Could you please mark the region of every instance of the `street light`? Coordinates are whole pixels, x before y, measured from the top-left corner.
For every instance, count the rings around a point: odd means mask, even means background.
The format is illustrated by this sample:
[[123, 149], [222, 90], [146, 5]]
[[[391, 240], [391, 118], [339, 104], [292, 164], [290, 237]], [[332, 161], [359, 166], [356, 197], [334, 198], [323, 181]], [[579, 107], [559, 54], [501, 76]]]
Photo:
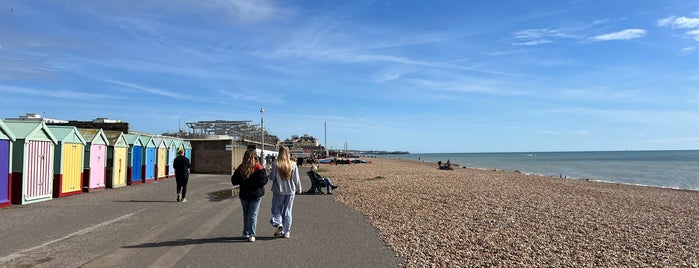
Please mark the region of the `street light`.
[[263, 118], [264, 110], [262, 107], [260, 110], [261, 118], [260, 123], [261, 121], [261, 140], [262, 148], [260, 156], [260, 160], [263, 166], [265, 165], [264, 150], [264, 120]]

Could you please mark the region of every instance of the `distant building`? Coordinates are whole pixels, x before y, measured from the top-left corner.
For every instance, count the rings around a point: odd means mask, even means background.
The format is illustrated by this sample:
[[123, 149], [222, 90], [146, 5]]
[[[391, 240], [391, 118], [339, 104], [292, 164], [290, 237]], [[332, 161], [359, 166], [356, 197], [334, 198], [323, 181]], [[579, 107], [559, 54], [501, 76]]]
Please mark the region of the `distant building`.
[[34, 113], [26, 113], [25, 115], [21, 115], [17, 118], [4, 118], [7, 120], [11, 120], [32, 121], [43, 121], [48, 124], [51, 123], [66, 123], [69, 121], [64, 120], [45, 118], [43, 118], [40, 114]]

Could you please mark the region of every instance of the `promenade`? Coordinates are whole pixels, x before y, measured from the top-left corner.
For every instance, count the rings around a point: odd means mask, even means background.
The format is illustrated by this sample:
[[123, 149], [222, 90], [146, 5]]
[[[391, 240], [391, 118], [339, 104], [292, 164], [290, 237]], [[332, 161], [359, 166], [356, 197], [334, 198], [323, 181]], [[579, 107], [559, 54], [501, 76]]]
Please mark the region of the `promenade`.
[[[261, 206], [257, 228], [257, 242], [242, 241], [242, 212], [238, 198], [230, 196], [230, 175], [192, 174], [188, 186], [187, 203], [175, 203], [175, 178], [151, 183], [82, 194], [24, 206], [14, 205], [0, 212], [0, 267], [305, 267], [395, 267], [400, 265], [400, 261], [378, 236], [376, 230], [357, 212], [335, 201], [331, 195], [298, 195], [294, 207], [294, 220], [290, 239], [273, 238], [274, 229], [268, 223], [270, 217], [271, 191], [267, 191]], [[303, 168], [300, 173], [305, 191], [311, 186]]]

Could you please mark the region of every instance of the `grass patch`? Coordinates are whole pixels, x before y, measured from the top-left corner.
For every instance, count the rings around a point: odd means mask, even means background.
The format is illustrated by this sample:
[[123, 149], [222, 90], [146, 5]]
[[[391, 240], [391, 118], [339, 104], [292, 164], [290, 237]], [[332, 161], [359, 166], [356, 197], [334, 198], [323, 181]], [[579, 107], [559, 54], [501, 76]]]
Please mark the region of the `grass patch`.
[[384, 177], [380, 176], [375, 176], [377, 177], [366, 179], [370, 181], [376, 180], [385, 179]]

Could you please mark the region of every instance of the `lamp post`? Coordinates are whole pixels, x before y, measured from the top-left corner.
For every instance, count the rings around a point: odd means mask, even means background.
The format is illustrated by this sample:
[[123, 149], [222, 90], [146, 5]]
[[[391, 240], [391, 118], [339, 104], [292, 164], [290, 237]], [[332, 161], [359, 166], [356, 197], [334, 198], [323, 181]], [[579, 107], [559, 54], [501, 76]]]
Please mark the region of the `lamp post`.
[[261, 144], [262, 144], [261, 148], [260, 160], [263, 166], [265, 165], [264, 150], [264, 118], [263, 120], [264, 109], [262, 108], [260, 108], [261, 120], [260, 119], [261, 125]]

